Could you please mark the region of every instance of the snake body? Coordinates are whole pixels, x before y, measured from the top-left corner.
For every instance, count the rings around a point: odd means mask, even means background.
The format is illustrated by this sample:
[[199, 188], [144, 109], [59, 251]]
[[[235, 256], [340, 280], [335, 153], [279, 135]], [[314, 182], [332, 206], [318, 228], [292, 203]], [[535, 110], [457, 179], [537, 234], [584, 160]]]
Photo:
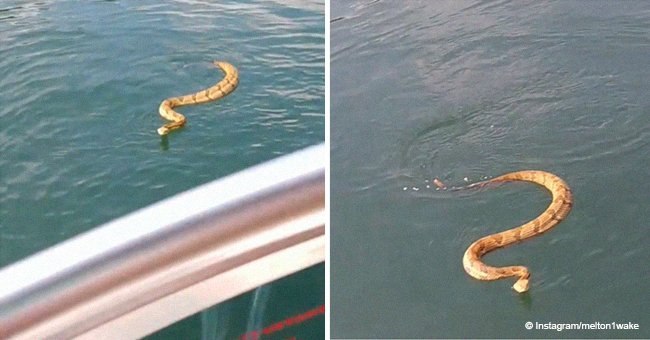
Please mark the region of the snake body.
[[495, 267], [489, 266], [482, 262], [481, 257], [491, 251], [544, 233], [562, 221], [569, 213], [572, 207], [572, 194], [568, 185], [559, 177], [549, 172], [530, 170], [509, 173], [486, 181], [470, 185], [464, 188], [471, 188], [482, 187], [490, 184], [517, 181], [523, 181], [535, 183], [547, 189], [552, 194], [552, 201], [546, 210], [536, 218], [518, 227], [480, 238], [468, 247], [463, 258], [463, 265], [466, 272], [471, 276], [479, 280], [496, 280], [511, 277], [518, 278], [512, 288], [520, 293], [526, 292], [529, 288], [530, 273], [527, 267], [521, 266]]
[[171, 131], [182, 127], [186, 122], [186, 117], [172, 108], [187, 105], [199, 104], [217, 100], [224, 97], [236, 89], [238, 82], [238, 71], [234, 66], [229, 63], [220, 61], [214, 61], [213, 64], [222, 70], [226, 76], [223, 79], [213, 86], [209, 88], [193, 94], [165, 99], [160, 105], [159, 110], [160, 115], [171, 122], [160, 127], [157, 131], [159, 135], [166, 135]]

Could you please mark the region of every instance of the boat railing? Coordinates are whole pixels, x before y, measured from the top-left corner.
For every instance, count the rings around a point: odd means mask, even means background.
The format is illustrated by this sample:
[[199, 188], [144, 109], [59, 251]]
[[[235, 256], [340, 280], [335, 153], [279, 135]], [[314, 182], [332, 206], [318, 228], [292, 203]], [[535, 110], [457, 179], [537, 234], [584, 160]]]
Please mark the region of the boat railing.
[[122, 338], [138, 338], [156, 331], [174, 322], [259, 286], [324, 261], [325, 253], [325, 173], [326, 147], [321, 144], [258, 165], [179, 194], [134, 212], [79, 235], [0, 270], [0, 338], [33, 339], [64, 338], [114, 338], [116, 333]]

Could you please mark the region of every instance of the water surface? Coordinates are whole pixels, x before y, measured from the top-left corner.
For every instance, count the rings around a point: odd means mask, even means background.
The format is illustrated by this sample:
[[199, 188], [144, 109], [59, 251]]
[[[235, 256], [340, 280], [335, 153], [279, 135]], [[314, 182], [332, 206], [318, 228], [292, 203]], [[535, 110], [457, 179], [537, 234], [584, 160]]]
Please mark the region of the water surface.
[[[553, 337], [650, 337], [650, 321], [646, 298], [650, 291], [649, 259], [650, 147], [650, 5], [646, 2], [408, 1], [333, 1], [331, 9], [331, 333], [333, 337]], [[463, 270], [461, 260], [466, 247], [479, 237], [522, 224], [540, 214], [550, 201], [545, 191], [530, 184], [512, 183], [495, 189], [460, 193], [438, 192], [430, 182], [435, 176], [454, 186], [525, 168], [554, 172], [566, 180], [574, 191], [574, 208], [566, 220], [546, 235], [488, 255], [485, 262], [495, 265], [525, 264], [532, 272], [531, 292], [519, 297], [510, 287], [514, 281], [482, 282], [472, 279]], [[589, 330], [580, 331], [526, 330], [527, 322], [590, 323], [634, 322], [640, 325], [639, 331]]]
[[[270, 159], [322, 142], [324, 138], [324, 3], [320, 1], [135, 1], [10, 1], [0, 3], [0, 190], [0, 267], [122, 215], [167, 197]], [[221, 101], [178, 109], [188, 117], [188, 126], [162, 140], [155, 130], [164, 122], [158, 115], [158, 106], [164, 98], [196, 92], [217, 83], [224, 75], [211, 64], [211, 60], [226, 60], [240, 69], [240, 83], [236, 90]], [[300, 278], [306, 290], [311, 286], [322, 302], [322, 268], [316, 267]], [[264, 325], [303, 311], [269, 307], [260, 322]], [[179, 329], [190, 338], [200, 337], [200, 326]], [[232, 327], [225, 337], [235, 337], [247, 329]]]

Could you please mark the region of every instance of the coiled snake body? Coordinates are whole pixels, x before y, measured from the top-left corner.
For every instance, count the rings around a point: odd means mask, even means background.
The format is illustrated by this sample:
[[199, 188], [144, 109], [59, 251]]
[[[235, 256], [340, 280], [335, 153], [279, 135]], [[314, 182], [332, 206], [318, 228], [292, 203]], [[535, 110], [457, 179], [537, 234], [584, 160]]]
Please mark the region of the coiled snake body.
[[[496, 280], [511, 277], [518, 278], [512, 288], [520, 293], [526, 292], [529, 288], [530, 273], [527, 267], [521, 266], [495, 267], [489, 266], [482, 262], [481, 257], [492, 250], [498, 249], [541, 234], [552, 228], [564, 219], [569, 213], [572, 207], [572, 193], [567, 184], [559, 177], [549, 172], [530, 170], [525, 170], [506, 174], [486, 181], [475, 183], [460, 189], [482, 187], [490, 184], [514, 181], [522, 181], [531, 182], [543, 186], [552, 194], [552, 201], [546, 210], [536, 218], [518, 227], [481, 238], [470, 245], [465, 252], [463, 259], [463, 265], [466, 272], [471, 276], [479, 280]], [[434, 183], [440, 187], [445, 187], [437, 178]]]
[[220, 61], [214, 61], [213, 64], [221, 69], [224, 73], [225, 77], [215, 85], [209, 88], [190, 95], [169, 98], [164, 100], [160, 105], [159, 110], [159, 114], [164, 118], [172, 122], [164, 125], [157, 130], [158, 134], [162, 136], [167, 134], [171, 131], [182, 127], [186, 122], [185, 116], [173, 109], [174, 107], [204, 103], [217, 100], [225, 96], [234, 91], [238, 84], [238, 72], [236, 68], [229, 63]]

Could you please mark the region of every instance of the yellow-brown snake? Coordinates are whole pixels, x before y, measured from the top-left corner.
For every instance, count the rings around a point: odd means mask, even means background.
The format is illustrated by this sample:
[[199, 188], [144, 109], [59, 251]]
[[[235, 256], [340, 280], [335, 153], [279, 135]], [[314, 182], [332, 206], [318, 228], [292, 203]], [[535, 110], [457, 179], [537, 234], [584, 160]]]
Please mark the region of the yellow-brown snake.
[[[571, 190], [567, 184], [559, 177], [551, 173], [543, 171], [527, 170], [505, 174], [492, 179], [470, 185], [463, 188], [471, 188], [482, 187], [494, 183], [500, 183], [514, 181], [523, 181], [535, 183], [547, 189], [552, 197], [552, 201], [546, 210], [536, 218], [518, 227], [483, 237], [472, 243], [467, 249], [463, 257], [463, 265], [466, 272], [471, 276], [479, 280], [496, 280], [511, 277], [518, 278], [512, 288], [520, 293], [526, 292], [529, 288], [530, 273], [527, 267], [521, 266], [493, 267], [485, 264], [481, 259], [483, 255], [496, 249], [507, 246], [544, 233], [562, 221], [570, 212], [573, 202]], [[444, 189], [444, 184], [436, 178], [433, 183]]]
[[217, 100], [225, 96], [234, 91], [238, 84], [238, 71], [234, 66], [229, 63], [220, 61], [214, 61], [213, 64], [221, 69], [225, 75], [223, 79], [213, 86], [209, 88], [193, 94], [165, 99], [160, 105], [159, 110], [160, 115], [171, 122], [164, 125], [157, 130], [158, 134], [162, 136], [166, 135], [171, 131], [179, 128], [185, 125], [186, 121], [185, 116], [173, 109], [174, 107], [204, 103]]

